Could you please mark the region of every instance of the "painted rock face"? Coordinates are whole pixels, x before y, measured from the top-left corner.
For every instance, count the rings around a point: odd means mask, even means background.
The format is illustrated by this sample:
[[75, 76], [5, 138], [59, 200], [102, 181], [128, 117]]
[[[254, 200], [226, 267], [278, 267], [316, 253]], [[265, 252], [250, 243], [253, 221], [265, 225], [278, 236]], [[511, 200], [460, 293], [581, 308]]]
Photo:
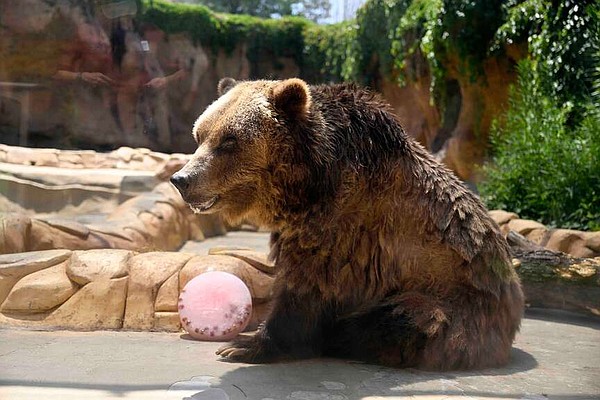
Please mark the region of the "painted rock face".
[[219, 271], [203, 273], [189, 281], [181, 292], [178, 304], [180, 320], [185, 330], [195, 339], [211, 341], [228, 341], [244, 330], [250, 320], [252, 309], [252, 301], [250, 291], [243, 281], [234, 275]]

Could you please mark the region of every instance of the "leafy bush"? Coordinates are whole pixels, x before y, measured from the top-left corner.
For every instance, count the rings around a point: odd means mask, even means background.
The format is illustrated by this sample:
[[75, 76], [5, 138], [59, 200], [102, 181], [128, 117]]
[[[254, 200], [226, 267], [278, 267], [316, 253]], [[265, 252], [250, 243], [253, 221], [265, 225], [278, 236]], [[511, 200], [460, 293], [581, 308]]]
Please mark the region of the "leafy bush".
[[568, 102], [559, 104], [554, 96], [549, 95], [550, 74], [542, 63], [538, 65], [528, 60], [522, 60], [518, 66], [518, 88], [511, 88], [510, 108], [500, 123], [493, 127], [491, 137], [494, 162], [483, 167], [485, 179], [479, 187], [482, 197], [489, 207], [514, 211], [522, 217], [538, 220], [548, 225], [600, 231], [600, 112], [591, 101], [582, 121], [574, 127], [569, 127], [568, 120], [573, 104]]

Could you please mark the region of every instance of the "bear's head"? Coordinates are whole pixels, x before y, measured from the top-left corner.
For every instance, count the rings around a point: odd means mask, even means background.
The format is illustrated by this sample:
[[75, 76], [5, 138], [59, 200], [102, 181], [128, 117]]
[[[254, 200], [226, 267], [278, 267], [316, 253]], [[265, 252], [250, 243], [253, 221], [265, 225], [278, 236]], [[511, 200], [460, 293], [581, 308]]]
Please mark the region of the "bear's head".
[[[219, 213], [232, 223], [247, 218], [261, 224], [267, 224], [274, 218], [269, 214], [274, 206], [270, 203], [278, 189], [274, 187], [273, 181], [279, 170], [292, 163], [294, 146], [290, 140], [294, 130], [306, 122], [310, 113], [311, 99], [309, 86], [299, 78], [280, 81], [249, 81], [237, 82], [230, 78], [223, 78], [218, 85], [219, 98], [209, 106], [194, 124], [192, 134], [198, 145], [197, 149], [187, 164], [171, 177], [171, 181], [194, 211], [198, 213]], [[282, 161], [282, 157], [288, 157], [287, 161]], [[284, 173], [290, 176], [289, 169]]]

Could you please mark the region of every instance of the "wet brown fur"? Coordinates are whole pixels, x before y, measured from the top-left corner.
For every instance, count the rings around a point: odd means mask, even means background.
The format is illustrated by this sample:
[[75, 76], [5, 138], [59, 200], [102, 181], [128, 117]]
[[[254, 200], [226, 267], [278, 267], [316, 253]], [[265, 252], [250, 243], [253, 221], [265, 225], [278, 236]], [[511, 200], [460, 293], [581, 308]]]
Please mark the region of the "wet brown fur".
[[[181, 173], [191, 177], [190, 189], [181, 193], [192, 205], [218, 195], [214, 209], [232, 220], [248, 217], [273, 230], [271, 256], [279, 269], [273, 311], [260, 331], [251, 339], [240, 339], [218, 352], [234, 361], [261, 362], [326, 355], [350, 358], [400, 367], [410, 366], [438, 370], [484, 368], [507, 364], [511, 346], [521, 320], [523, 297], [518, 278], [511, 266], [507, 244], [482, 204], [453, 174], [434, 160], [424, 148], [407, 136], [387, 104], [368, 91], [347, 85], [310, 86], [297, 79], [285, 81], [261, 81], [224, 85], [231, 101], [197, 123], [193, 131], [202, 146]], [[219, 148], [227, 135], [236, 135], [235, 144], [224, 153]]]

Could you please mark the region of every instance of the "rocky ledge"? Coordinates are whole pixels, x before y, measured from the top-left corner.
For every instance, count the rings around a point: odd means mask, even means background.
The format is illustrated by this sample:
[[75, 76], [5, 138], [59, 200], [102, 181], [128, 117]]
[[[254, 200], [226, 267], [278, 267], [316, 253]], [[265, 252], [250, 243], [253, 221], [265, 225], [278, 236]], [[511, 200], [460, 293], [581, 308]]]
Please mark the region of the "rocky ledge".
[[150, 192], [146, 192], [130, 199], [117, 206], [109, 214], [66, 216], [53, 214], [45, 216], [38, 215], [30, 216], [22, 211], [0, 212], [0, 254], [56, 249], [82, 250], [89, 249], [105, 249], [110, 248], [140, 251], [177, 250], [188, 240], [202, 240], [206, 237], [225, 234], [226, 230], [225, 226], [219, 217], [194, 214], [171, 184], [165, 182], [158, 185]]
[[500, 227], [502, 233], [506, 236], [510, 231], [514, 231], [522, 235], [530, 241], [549, 250], [566, 253], [574, 257], [585, 258], [591, 258], [600, 256], [600, 231], [594, 232], [588, 232], [566, 229], [551, 229], [540, 223], [532, 220], [520, 219], [517, 214], [500, 210], [490, 211], [490, 215]]
[[163, 175], [164, 169], [177, 171], [189, 159], [189, 155], [178, 153], [168, 154], [152, 151], [146, 148], [139, 148], [121, 147], [114, 151], [103, 153], [90, 150], [60, 150], [52, 148], [30, 148], [0, 144], [0, 163], [34, 166], [54, 167], [80, 169], [119, 169], [143, 171], [151, 171], [160, 177], [170, 176], [169, 172]]

